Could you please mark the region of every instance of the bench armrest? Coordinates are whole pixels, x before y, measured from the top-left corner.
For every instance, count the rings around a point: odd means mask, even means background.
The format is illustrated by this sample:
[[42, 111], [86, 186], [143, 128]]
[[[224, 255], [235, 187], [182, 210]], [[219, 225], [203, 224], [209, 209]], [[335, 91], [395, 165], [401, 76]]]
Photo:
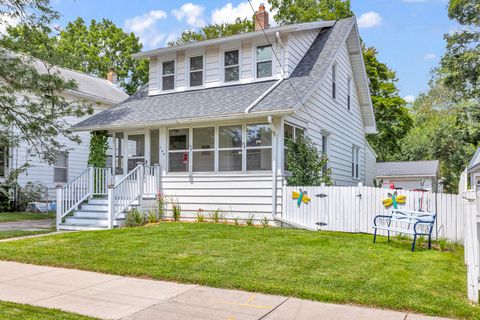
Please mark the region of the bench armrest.
[[391, 215], [377, 215], [376, 217], [375, 215], [374, 222], [374, 226], [377, 226], [377, 219], [385, 219], [390, 221], [392, 217]]

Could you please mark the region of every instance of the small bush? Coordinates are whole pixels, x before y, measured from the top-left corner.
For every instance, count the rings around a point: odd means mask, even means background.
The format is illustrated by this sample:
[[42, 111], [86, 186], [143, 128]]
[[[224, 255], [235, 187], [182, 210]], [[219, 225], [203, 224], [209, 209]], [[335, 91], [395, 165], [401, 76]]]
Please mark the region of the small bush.
[[164, 194], [162, 193], [158, 193], [157, 195], [157, 199], [158, 215], [159, 219], [163, 218], [164, 214], [165, 214], [166, 198]]
[[234, 219], [233, 217], [234, 225], [239, 225], [239, 217], [235, 217]]
[[447, 238], [441, 237], [443, 238], [439, 238], [437, 242], [440, 250], [441, 252], [445, 252], [447, 248], [448, 241]]
[[146, 218], [147, 222], [150, 223], [157, 223], [159, 221], [158, 210], [157, 210], [151, 209], [153, 210], [149, 210], [147, 215]]
[[409, 236], [405, 234], [401, 233], [399, 234], [395, 237], [399, 240], [410, 240]]
[[264, 217], [262, 220], [262, 227], [265, 228], [269, 227], [269, 221], [268, 217]]
[[137, 208], [133, 208], [127, 213], [125, 221], [125, 226], [128, 227], [142, 226], [146, 223], [146, 219], [144, 214], [140, 212]]
[[423, 246], [425, 242], [425, 237], [423, 236], [419, 236], [417, 239], [417, 246], [419, 247], [423, 247]]
[[250, 214], [246, 220], [246, 224], [249, 226], [253, 226], [255, 217], [253, 214]]
[[205, 222], [205, 216], [203, 212], [203, 209], [199, 209], [197, 212], [196, 222], [201, 223]]
[[181, 208], [179, 203], [178, 202], [174, 202], [173, 204], [172, 202], [172, 213], [174, 221], [178, 222], [179, 220], [180, 222], [181, 214]]
[[220, 219], [224, 218], [223, 217], [223, 214], [221, 210], [220, 209], [216, 209], [210, 214], [210, 218], [212, 222], [217, 223], [219, 223]]

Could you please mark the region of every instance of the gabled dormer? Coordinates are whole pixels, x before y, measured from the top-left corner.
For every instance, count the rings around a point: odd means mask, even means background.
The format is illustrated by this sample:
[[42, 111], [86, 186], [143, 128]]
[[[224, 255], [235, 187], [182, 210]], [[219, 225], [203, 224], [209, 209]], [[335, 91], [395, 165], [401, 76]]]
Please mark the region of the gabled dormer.
[[150, 60], [149, 83], [148, 95], [156, 95], [184, 91], [280, 79], [288, 77], [296, 67], [316, 38], [322, 28], [333, 26], [334, 22], [330, 21], [299, 24], [288, 26], [270, 27], [268, 14], [262, 4], [255, 14], [255, 31], [232, 36], [160, 48], [135, 55], [138, 57], [145, 57]]

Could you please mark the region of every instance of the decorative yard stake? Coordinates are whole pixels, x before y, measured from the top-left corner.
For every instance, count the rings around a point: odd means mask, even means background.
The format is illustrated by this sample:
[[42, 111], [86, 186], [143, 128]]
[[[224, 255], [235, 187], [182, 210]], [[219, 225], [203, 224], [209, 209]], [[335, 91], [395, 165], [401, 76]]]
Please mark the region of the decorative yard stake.
[[[386, 199], [382, 201], [382, 202], [386, 208], [387, 208], [393, 205], [394, 210], [395, 209], [398, 209], [398, 204], [405, 204], [406, 202], [406, 196], [404, 195], [398, 195], [397, 191], [395, 191], [391, 193], [388, 193], [389, 198]], [[394, 186], [392, 183], [390, 186], [390, 189], [394, 190]]]
[[307, 196], [307, 192], [306, 191], [302, 191], [302, 189], [298, 189], [300, 190], [300, 193], [295, 191], [292, 192], [292, 197], [293, 199], [297, 199], [297, 206], [300, 207], [302, 202], [308, 205], [311, 200], [311, 198]]

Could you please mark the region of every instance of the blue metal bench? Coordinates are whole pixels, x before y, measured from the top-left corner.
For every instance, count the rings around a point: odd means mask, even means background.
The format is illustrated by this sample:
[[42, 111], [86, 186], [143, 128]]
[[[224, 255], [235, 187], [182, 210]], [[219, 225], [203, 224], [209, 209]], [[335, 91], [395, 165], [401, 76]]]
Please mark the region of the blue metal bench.
[[[431, 213], [419, 211], [414, 211], [395, 209], [391, 215], [377, 215], [374, 219], [374, 243], [376, 242], [377, 230], [386, 230], [388, 235], [388, 241], [390, 241], [390, 232], [404, 233], [405, 234], [413, 235], [413, 241], [411, 251], [414, 251], [417, 236], [421, 236], [423, 235], [428, 236], [428, 248], [431, 249], [431, 237], [436, 217], [436, 213]], [[395, 222], [395, 226], [391, 225]]]

